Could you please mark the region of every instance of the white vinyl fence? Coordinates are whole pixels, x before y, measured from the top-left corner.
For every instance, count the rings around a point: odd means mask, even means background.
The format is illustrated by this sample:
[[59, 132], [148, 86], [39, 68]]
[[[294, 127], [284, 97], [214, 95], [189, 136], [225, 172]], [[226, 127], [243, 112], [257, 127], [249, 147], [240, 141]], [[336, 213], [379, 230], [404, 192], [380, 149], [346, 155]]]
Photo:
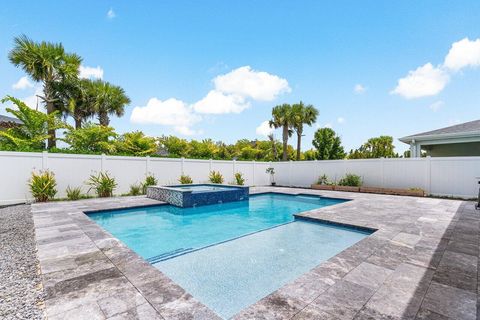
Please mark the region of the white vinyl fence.
[[471, 198], [476, 196], [478, 190], [475, 177], [480, 177], [480, 157], [421, 158], [409, 159], [382, 159], [282, 162], [229, 161], [161, 158], [149, 157], [131, 157], [96, 155], [59, 154], [50, 153], [0, 152], [0, 205], [25, 202], [32, 199], [27, 184], [32, 171], [37, 170], [48, 169], [54, 172], [57, 181], [58, 197], [64, 197], [67, 186], [76, 187], [81, 186], [85, 193], [88, 189], [85, 182], [93, 172], [105, 171], [115, 177], [118, 183], [116, 194], [128, 193], [131, 185], [143, 181], [147, 173], [153, 173], [161, 184], [176, 184], [181, 173], [191, 176], [195, 183], [207, 182], [210, 170], [221, 171], [226, 183], [234, 182], [234, 173], [239, 172], [243, 173], [247, 185], [269, 185], [269, 175], [264, 172], [270, 165], [275, 168], [276, 185], [306, 187], [315, 182], [320, 175], [325, 174], [332, 180], [337, 181], [348, 172], [362, 176], [365, 186], [371, 186], [397, 188], [422, 188], [431, 194]]

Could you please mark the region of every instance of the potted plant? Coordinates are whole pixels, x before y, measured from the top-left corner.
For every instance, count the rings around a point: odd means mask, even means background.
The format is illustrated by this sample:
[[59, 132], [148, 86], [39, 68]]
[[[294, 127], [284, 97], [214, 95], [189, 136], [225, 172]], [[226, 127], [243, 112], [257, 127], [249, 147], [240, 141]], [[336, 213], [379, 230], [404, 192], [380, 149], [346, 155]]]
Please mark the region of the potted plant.
[[335, 186], [335, 190], [338, 191], [358, 192], [360, 189], [361, 184], [362, 186], [362, 180], [360, 176], [353, 174], [346, 174], [339, 182], [337, 186]]
[[311, 187], [312, 189], [323, 190], [334, 190], [335, 186], [333, 182], [332, 183], [324, 173], [323, 175], [319, 177], [316, 184], [312, 184]]
[[270, 167], [266, 169], [266, 173], [269, 174], [270, 174], [270, 180], [271, 186], [275, 186], [276, 184], [274, 176], [275, 175], [275, 171], [273, 167]]

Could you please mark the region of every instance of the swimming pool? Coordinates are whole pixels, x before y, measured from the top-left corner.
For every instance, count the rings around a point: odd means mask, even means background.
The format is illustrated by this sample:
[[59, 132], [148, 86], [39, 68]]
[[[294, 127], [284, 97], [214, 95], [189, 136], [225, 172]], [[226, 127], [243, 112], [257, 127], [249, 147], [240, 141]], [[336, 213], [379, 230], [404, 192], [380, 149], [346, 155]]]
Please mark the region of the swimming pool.
[[294, 219], [293, 214], [318, 208], [342, 203], [348, 200], [301, 195], [297, 196], [272, 193], [251, 196], [249, 200], [191, 208], [180, 208], [167, 205], [92, 213], [88, 215], [105, 229], [179, 284], [200, 301], [225, 318], [231, 317], [236, 313], [370, 234], [362, 231]]

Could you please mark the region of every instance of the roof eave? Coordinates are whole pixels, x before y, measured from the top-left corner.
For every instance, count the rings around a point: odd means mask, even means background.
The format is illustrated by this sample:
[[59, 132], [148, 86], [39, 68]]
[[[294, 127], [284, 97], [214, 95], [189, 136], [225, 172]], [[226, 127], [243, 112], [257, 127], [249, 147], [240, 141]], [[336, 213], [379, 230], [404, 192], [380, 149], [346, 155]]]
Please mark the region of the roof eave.
[[399, 138], [399, 142], [400, 141], [404, 143], [409, 144], [414, 140], [418, 141], [433, 140], [437, 140], [455, 138], [468, 138], [474, 136], [480, 136], [480, 131], [473, 131], [469, 132], [447, 133], [443, 134], [423, 135], [414, 136], [416, 135]]

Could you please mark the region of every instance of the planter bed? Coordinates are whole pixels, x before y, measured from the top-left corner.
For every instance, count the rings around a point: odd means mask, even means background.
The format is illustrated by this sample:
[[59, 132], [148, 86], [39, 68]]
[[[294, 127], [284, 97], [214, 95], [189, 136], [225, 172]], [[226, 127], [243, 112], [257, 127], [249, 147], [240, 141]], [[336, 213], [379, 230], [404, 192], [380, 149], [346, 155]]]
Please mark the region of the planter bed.
[[312, 184], [311, 187], [312, 189], [321, 190], [331, 190], [349, 192], [360, 192], [364, 193], [385, 194], [392, 195], [409, 196], [424, 197], [426, 193], [422, 190], [418, 190], [400, 189], [392, 188], [370, 187], [358, 187], [346, 186], [330, 185], [326, 185]]

